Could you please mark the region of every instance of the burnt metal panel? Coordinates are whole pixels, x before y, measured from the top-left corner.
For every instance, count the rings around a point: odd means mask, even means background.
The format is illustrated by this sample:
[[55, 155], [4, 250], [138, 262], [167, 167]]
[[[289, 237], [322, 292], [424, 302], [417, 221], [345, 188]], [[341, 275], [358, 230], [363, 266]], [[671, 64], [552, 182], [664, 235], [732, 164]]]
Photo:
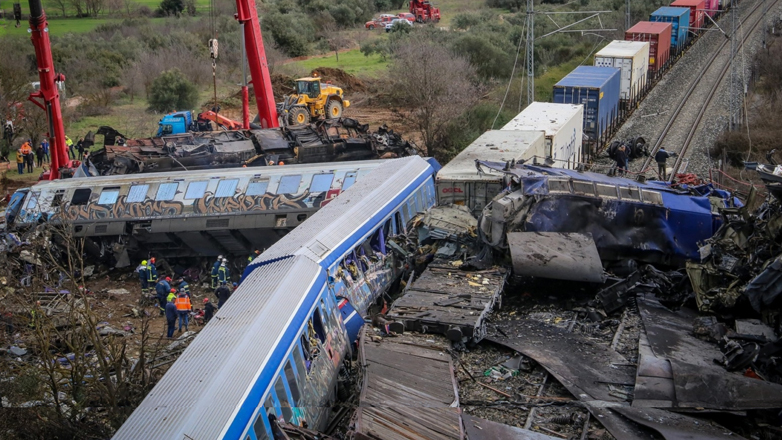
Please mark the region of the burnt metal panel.
[[721, 426], [709, 421], [658, 409], [648, 408], [617, 407], [612, 410], [633, 421], [659, 432], [667, 440], [710, 440], [727, 439], [746, 440], [745, 438]]
[[516, 232], [506, 234], [513, 264], [514, 274], [521, 275], [555, 279], [601, 283], [605, 281], [605, 276], [595, 243], [590, 234], [543, 232]]
[[462, 418], [464, 425], [465, 431], [469, 440], [496, 440], [500, 439], [507, 440], [554, 440], [559, 438], [532, 431], [491, 421], [463, 413]]

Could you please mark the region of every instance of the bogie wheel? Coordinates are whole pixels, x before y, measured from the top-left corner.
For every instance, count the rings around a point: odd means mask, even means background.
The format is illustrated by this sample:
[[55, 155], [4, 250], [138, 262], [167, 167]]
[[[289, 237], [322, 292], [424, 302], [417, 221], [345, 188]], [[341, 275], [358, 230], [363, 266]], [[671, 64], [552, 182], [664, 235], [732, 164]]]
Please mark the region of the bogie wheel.
[[293, 107], [289, 112], [288, 117], [288, 121], [290, 125], [304, 125], [310, 123], [310, 116], [308, 110], [304, 107]]
[[341, 117], [343, 112], [343, 107], [340, 101], [335, 100], [331, 100], [327, 105], [327, 118], [337, 119]]

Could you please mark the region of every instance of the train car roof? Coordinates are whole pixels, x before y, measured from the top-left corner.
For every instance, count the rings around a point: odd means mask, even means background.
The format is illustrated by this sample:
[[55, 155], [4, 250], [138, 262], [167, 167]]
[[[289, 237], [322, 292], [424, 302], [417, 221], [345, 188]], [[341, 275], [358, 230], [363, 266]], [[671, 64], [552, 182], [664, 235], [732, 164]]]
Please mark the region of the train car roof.
[[29, 189], [36, 190], [42, 190], [51, 188], [62, 189], [101, 186], [116, 186], [141, 182], [155, 183], [176, 180], [191, 180], [214, 178], [236, 178], [248, 176], [260, 176], [288, 175], [293, 173], [326, 172], [339, 169], [355, 169], [365, 166], [374, 167], [388, 160], [374, 159], [376, 160], [337, 162], [328, 162], [312, 164], [303, 164], [276, 166], [237, 168], [166, 172], [87, 177], [47, 181], [43, 181], [34, 185]]
[[252, 416], [272, 380], [283, 365], [289, 351], [326, 282], [325, 273], [317, 264], [304, 257], [293, 257], [264, 266], [248, 276], [226, 304], [203, 329], [117, 432], [113, 439], [183, 439], [217, 439], [225, 436], [238, 438]]
[[372, 226], [378, 224], [382, 218], [390, 214], [391, 210], [385, 209], [388, 204], [401, 202], [408, 194], [406, 190], [419, 186], [434, 171], [428, 161], [416, 155], [399, 159], [389, 160], [358, 181], [346, 191], [322, 208], [315, 214], [272, 246], [252, 263], [245, 272], [269, 261], [295, 254], [306, 255], [314, 261], [321, 262], [328, 267], [348, 249], [340, 247], [350, 237], [357, 234], [362, 236], [371, 231]]

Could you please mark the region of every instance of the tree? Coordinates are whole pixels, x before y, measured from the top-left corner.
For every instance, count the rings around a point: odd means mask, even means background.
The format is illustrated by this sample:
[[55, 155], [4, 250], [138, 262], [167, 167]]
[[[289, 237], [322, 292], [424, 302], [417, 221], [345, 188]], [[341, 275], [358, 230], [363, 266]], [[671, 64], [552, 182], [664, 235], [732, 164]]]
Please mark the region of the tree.
[[176, 68], [162, 72], [152, 83], [149, 92], [149, 109], [163, 113], [178, 110], [192, 109], [196, 106], [198, 98], [198, 93], [197, 89], [191, 82], [187, 80], [179, 69]]
[[47, 0], [46, 4], [61, 12], [62, 17], [67, 17], [67, 10], [71, 3], [67, 0]]
[[450, 121], [461, 114], [479, 99], [479, 89], [475, 80], [475, 72], [467, 60], [454, 54], [444, 47], [419, 38], [409, 38], [406, 44], [401, 45], [396, 49], [394, 63], [390, 66], [391, 86], [391, 94], [400, 108], [395, 112], [401, 119], [420, 134], [429, 155], [438, 158], [441, 154], [439, 144]]
[[185, 4], [184, 0], [162, 0], [159, 7], [163, 14], [168, 15], [179, 15], [183, 12], [185, 8]]

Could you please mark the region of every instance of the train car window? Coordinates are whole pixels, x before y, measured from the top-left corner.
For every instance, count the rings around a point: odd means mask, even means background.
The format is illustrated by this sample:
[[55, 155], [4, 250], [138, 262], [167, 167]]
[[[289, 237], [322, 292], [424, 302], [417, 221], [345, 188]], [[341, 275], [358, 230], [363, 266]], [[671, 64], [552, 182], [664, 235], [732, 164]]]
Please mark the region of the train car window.
[[32, 192], [26, 206], [26, 209], [30, 210], [31, 209], [36, 208], [40, 194], [39, 192]]
[[57, 190], [56, 193], [53, 198], [52, 202], [52, 206], [54, 207], [58, 207], [63, 203], [63, 199], [65, 191], [66, 190]]
[[319, 174], [314, 176], [312, 182], [310, 186], [310, 192], [316, 193], [328, 191], [331, 187], [334, 175], [332, 174]]
[[254, 424], [253, 429], [257, 438], [260, 440], [268, 440], [269, 438], [267, 427], [266, 415], [264, 412], [260, 412]]
[[343, 179], [342, 191], [344, 191], [351, 187], [355, 182], [356, 180], [356, 173], [354, 172], [347, 172], [345, 176], [344, 181]]
[[178, 187], [178, 183], [163, 183], [158, 186], [157, 193], [155, 199], [157, 201], [168, 201], [173, 200], [176, 194]]
[[111, 205], [115, 204], [118, 198], [120, 189], [119, 187], [114, 187], [110, 188], [103, 188], [99, 198], [98, 205]]
[[87, 205], [91, 194], [91, 189], [87, 188], [81, 188], [75, 190], [72, 197], [71, 205]]
[[284, 420], [289, 423], [292, 423], [293, 414], [289, 400], [282, 377], [283, 376], [278, 376], [275, 385], [275, 392], [280, 402], [280, 406]]
[[296, 367], [300, 380], [306, 377], [307, 369], [305, 365], [305, 362], [302, 356], [302, 346], [298, 345], [294, 347], [293, 354], [294, 363]]
[[402, 217], [405, 222], [409, 221], [411, 217], [409, 213], [408, 207], [408, 203], [404, 203], [401, 208], [402, 208]]
[[325, 342], [325, 335], [322, 318], [321, 319], [320, 310], [316, 307], [311, 321], [312, 323], [315, 334], [322, 344]]
[[267, 191], [269, 182], [268, 180], [252, 182], [248, 185], [246, 192], [246, 196], [253, 196], [264, 195]]
[[227, 179], [225, 180], [220, 180], [215, 193], [215, 197], [234, 197], [236, 189], [238, 183], [238, 179]]
[[294, 405], [300, 402], [300, 394], [293, 368], [290, 359], [285, 364], [284, 370], [286, 379], [288, 383], [288, 387], [290, 390]]
[[312, 364], [312, 355], [313, 355], [309, 337], [309, 326], [306, 332], [301, 334], [301, 346], [304, 356], [304, 360], [307, 372], [309, 372]]
[[185, 199], [196, 199], [204, 197], [208, 185], [208, 181], [195, 181], [188, 184], [185, 195]]
[[150, 185], [134, 185], [131, 186], [125, 202], [132, 203], [142, 202], [146, 200], [148, 190]]
[[292, 176], [282, 176], [277, 190], [277, 194], [294, 194], [298, 193], [299, 187], [301, 180], [301, 175], [294, 175]]

